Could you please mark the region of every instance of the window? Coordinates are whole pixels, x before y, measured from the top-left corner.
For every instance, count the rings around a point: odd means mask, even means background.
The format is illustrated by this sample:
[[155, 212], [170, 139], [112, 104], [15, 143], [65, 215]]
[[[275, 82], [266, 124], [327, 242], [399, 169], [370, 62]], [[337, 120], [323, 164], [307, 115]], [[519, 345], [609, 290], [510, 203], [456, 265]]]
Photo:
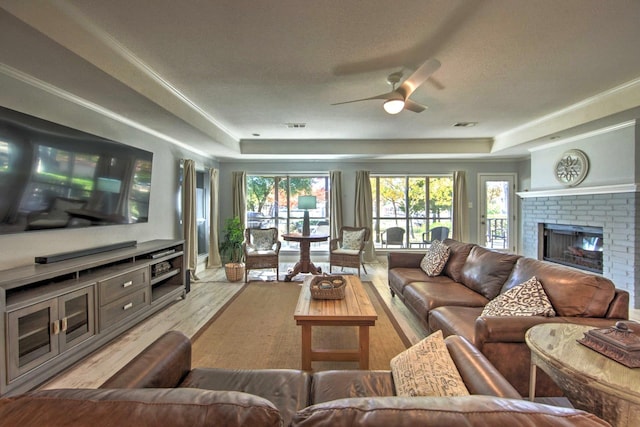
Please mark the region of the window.
[[[291, 233], [302, 233], [304, 210], [298, 209], [298, 195], [316, 195], [316, 208], [309, 210], [311, 233], [329, 233], [329, 176], [277, 176], [247, 175], [247, 214], [246, 223], [249, 228], [263, 228], [274, 227], [278, 228], [279, 235]], [[298, 243], [282, 241], [282, 248], [297, 249]], [[328, 249], [328, 242], [313, 244], [313, 249]]]
[[372, 176], [371, 180], [373, 208], [374, 245], [380, 248], [397, 248], [424, 247], [430, 236], [429, 232], [435, 227], [446, 227], [451, 231], [453, 184], [452, 176]]
[[36, 169], [29, 183], [20, 207], [22, 211], [45, 210], [53, 197], [61, 197], [88, 200], [94, 188], [94, 177], [100, 159], [98, 155], [79, 153], [55, 148], [42, 145], [38, 145], [36, 154], [37, 158]]

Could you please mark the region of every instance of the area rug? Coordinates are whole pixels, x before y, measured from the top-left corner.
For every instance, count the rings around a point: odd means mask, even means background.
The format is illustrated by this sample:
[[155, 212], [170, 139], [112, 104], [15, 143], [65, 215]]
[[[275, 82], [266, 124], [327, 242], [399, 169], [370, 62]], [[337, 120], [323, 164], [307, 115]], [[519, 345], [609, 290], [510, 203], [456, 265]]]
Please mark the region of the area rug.
[[[301, 369], [301, 327], [297, 326], [293, 316], [302, 284], [293, 282], [256, 282], [248, 284], [206, 325], [193, 338], [192, 363], [194, 367], [211, 367], [245, 369], [276, 368]], [[390, 359], [410, 346], [410, 342], [402, 332], [371, 283], [363, 282], [378, 315], [375, 326], [370, 328], [370, 369], [389, 369]], [[358, 333], [357, 327], [313, 327], [313, 347], [325, 347], [341, 349], [356, 348]], [[319, 361], [312, 364], [313, 371], [333, 369], [358, 369], [358, 362], [341, 362]]]

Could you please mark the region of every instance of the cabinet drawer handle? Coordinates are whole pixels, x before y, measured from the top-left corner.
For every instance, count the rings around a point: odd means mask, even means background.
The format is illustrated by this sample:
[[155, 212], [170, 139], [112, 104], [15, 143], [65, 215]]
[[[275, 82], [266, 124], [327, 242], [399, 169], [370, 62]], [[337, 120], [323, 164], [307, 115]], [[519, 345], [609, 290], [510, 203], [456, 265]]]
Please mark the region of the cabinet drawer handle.
[[60, 332], [60, 324], [59, 320], [56, 320], [51, 323], [52, 328], [52, 332], [54, 335], [58, 335]]
[[68, 328], [68, 320], [66, 317], [61, 320], [61, 330], [64, 332], [66, 332]]
[[133, 307], [133, 302], [130, 302], [123, 306], [123, 310], [127, 310]]
[[128, 281], [124, 283], [123, 284], [123, 288], [129, 287], [129, 286], [133, 285], [133, 281], [131, 280], [129, 281]]

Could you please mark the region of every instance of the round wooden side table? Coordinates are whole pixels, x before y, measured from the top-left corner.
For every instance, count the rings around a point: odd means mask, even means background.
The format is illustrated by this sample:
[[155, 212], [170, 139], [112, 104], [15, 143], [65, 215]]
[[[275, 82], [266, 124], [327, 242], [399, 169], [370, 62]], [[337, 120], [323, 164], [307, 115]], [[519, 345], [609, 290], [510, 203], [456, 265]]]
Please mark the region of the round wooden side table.
[[329, 237], [329, 235], [307, 235], [307, 236], [299, 234], [283, 234], [282, 237], [285, 241], [292, 241], [299, 242], [300, 246], [300, 256], [299, 260], [295, 265], [292, 271], [285, 276], [285, 281], [291, 281], [299, 272], [317, 274], [321, 273], [321, 269], [314, 265], [310, 258], [310, 244], [313, 242], [319, 242], [326, 241]]
[[585, 332], [595, 327], [572, 324], [549, 323], [535, 326], [528, 330], [525, 336], [525, 340], [531, 351], [530, 400], [534, 399], [536, 368], [540, 368], [554, 380], [574, 406], [598, 416], [617, 427], [626, 426], [637, 426], [640, 419], [640, 368], [629, 368], [581, 344], [577, 340], [582, 338]]

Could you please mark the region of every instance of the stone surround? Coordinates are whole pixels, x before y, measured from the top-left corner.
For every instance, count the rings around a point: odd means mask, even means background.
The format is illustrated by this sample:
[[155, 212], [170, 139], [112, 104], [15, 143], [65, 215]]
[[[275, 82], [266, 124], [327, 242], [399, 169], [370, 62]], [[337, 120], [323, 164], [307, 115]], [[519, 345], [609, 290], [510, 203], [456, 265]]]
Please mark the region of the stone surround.
[[613, 281], [617, 287], [629, 291], [631, 300], [630, 308], [640, 308], [640, 282], [640, 273], [636, 271], [640, 268], [640, 243], [637, 239], [640, 234], [640, 199], [637, 192], [627, 192], [592, 194], [552, 195], [520, 193], [522, 226], [521, 233], [522, 255], [540, 260], [539, 239], [543, 223], [567, 224], [574, 225], [603, 227], [603, 275]]

